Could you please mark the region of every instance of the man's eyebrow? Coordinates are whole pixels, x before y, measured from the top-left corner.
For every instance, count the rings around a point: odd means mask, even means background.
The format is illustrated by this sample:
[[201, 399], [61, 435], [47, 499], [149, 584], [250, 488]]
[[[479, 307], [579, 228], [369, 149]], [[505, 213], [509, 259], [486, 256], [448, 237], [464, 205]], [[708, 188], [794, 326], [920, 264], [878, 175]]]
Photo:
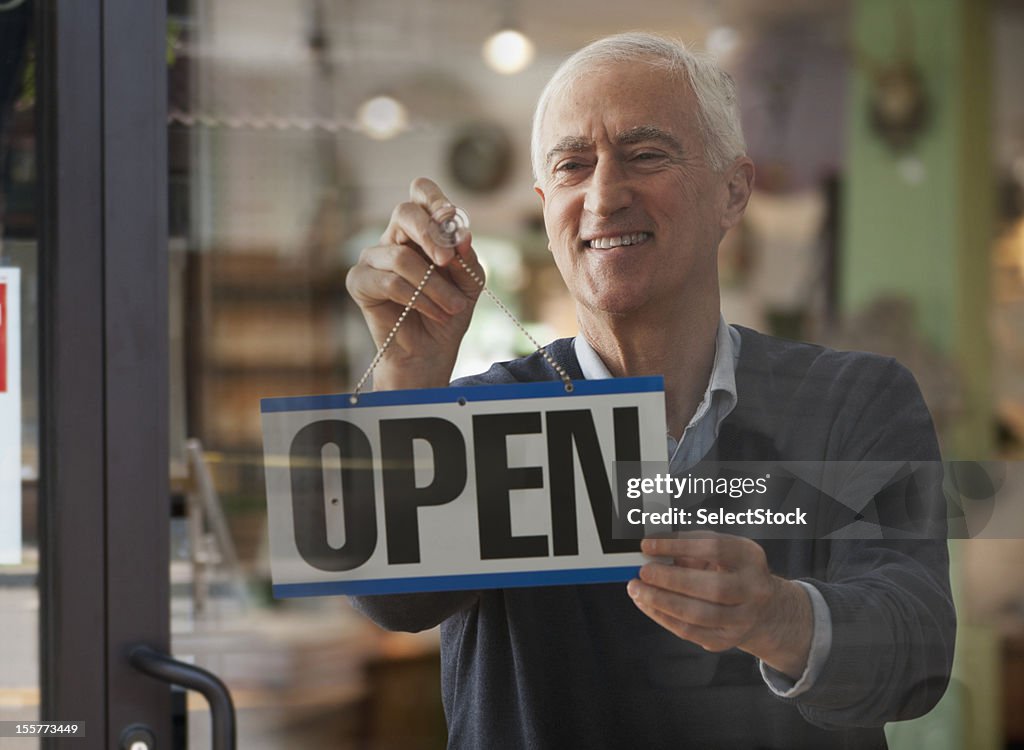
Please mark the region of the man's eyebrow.
[[657, 142], [681, 154], [684, 150], [678, 139], [669, 133], [655, 126], [641, 125], [616, 134], [614, 140], [617, 145], [633, 145], [646, 142]]
[[594, 142], [590, 139], [584, 138], [580, 136], [566, 136], [559, 140], [547, 153], [545, 157], [545, 166], [549, 165], [555, 156], [564, 153], [582, 152], [593, 148]]

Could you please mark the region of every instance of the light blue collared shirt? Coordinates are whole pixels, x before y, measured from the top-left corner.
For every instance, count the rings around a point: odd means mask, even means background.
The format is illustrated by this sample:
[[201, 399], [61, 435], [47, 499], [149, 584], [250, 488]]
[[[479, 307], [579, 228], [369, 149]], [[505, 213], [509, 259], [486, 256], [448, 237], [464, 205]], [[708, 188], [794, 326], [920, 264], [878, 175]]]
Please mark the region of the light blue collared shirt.
[[[733, 410], [738, 400], [735, 376], [740, 354], [741, 340], [740, 333], [720, 316], [716, 337], [716, 351], [709, 383], [695, 412], [679, 440], [667, 433], [667, 442], [670, 473], [677, 474], [684, 472], [696, 464], [707, 454], [717, 438], [721, 425]], [[812, 605], [813, 621], [813, 634], [807, 665], [799, 680], [795, 681], [761, 662], [760, 667], [762, 676], [769, 688], [780, 697], [793, 698], [809, 690], [820, 675], [831, 649], [832, 629], [830, 610], [821, 593], [812, 585], [802, 581], [795, 581], [807, 591]], [[612, 378], [609, 370], [589, 342], [582, 335], [574, 338], [574, 350], [584, 376], [587, 380]]]

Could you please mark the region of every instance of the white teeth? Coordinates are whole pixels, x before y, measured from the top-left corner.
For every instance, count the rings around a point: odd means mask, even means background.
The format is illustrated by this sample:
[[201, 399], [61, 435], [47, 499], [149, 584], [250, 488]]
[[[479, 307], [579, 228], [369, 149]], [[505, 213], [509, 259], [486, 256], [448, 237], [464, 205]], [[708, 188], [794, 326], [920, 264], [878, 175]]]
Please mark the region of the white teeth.
[[638, 232], [616, 237], [595, 238], [587, 243], [590, 247], [596, 249], [610, 249], [616, 247], [638, 244], [648, 238], [649, 234], [645, 232]]

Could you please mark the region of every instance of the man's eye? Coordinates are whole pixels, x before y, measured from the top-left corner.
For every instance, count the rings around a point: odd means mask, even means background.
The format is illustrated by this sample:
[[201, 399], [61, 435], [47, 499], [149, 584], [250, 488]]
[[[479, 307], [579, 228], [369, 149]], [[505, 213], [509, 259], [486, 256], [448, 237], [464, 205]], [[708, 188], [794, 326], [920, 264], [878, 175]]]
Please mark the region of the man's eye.
[[564, 161], [555, 166], [555, 172], [567, 172], [576, 170], [585, 166], [581, 163], [573, 161]]
[[636, 160], [652, 160], [662, 158], [662, 154], [655, 152], [640, 152], [636, 154], [632, 157]]

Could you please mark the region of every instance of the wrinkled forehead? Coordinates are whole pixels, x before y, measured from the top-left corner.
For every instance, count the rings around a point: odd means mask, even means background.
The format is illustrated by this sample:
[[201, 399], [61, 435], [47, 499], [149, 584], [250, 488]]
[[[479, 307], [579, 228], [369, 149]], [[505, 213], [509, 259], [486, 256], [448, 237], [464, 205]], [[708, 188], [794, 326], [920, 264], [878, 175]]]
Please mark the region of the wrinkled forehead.
[[546, 101], [539, 124], [538, 143], [541, 149], [539, 156], [542, 165], [553, 143], [574, 137], [589, 138], [595, 122], [611, 126], [615, 133], [646, 127], [675, 133], [682, 141], [696, 125], [696, 98], [684, 71], [673, 71], [653, 61], [637, 60], [595, 63], [576, 71], [552, 89]]

